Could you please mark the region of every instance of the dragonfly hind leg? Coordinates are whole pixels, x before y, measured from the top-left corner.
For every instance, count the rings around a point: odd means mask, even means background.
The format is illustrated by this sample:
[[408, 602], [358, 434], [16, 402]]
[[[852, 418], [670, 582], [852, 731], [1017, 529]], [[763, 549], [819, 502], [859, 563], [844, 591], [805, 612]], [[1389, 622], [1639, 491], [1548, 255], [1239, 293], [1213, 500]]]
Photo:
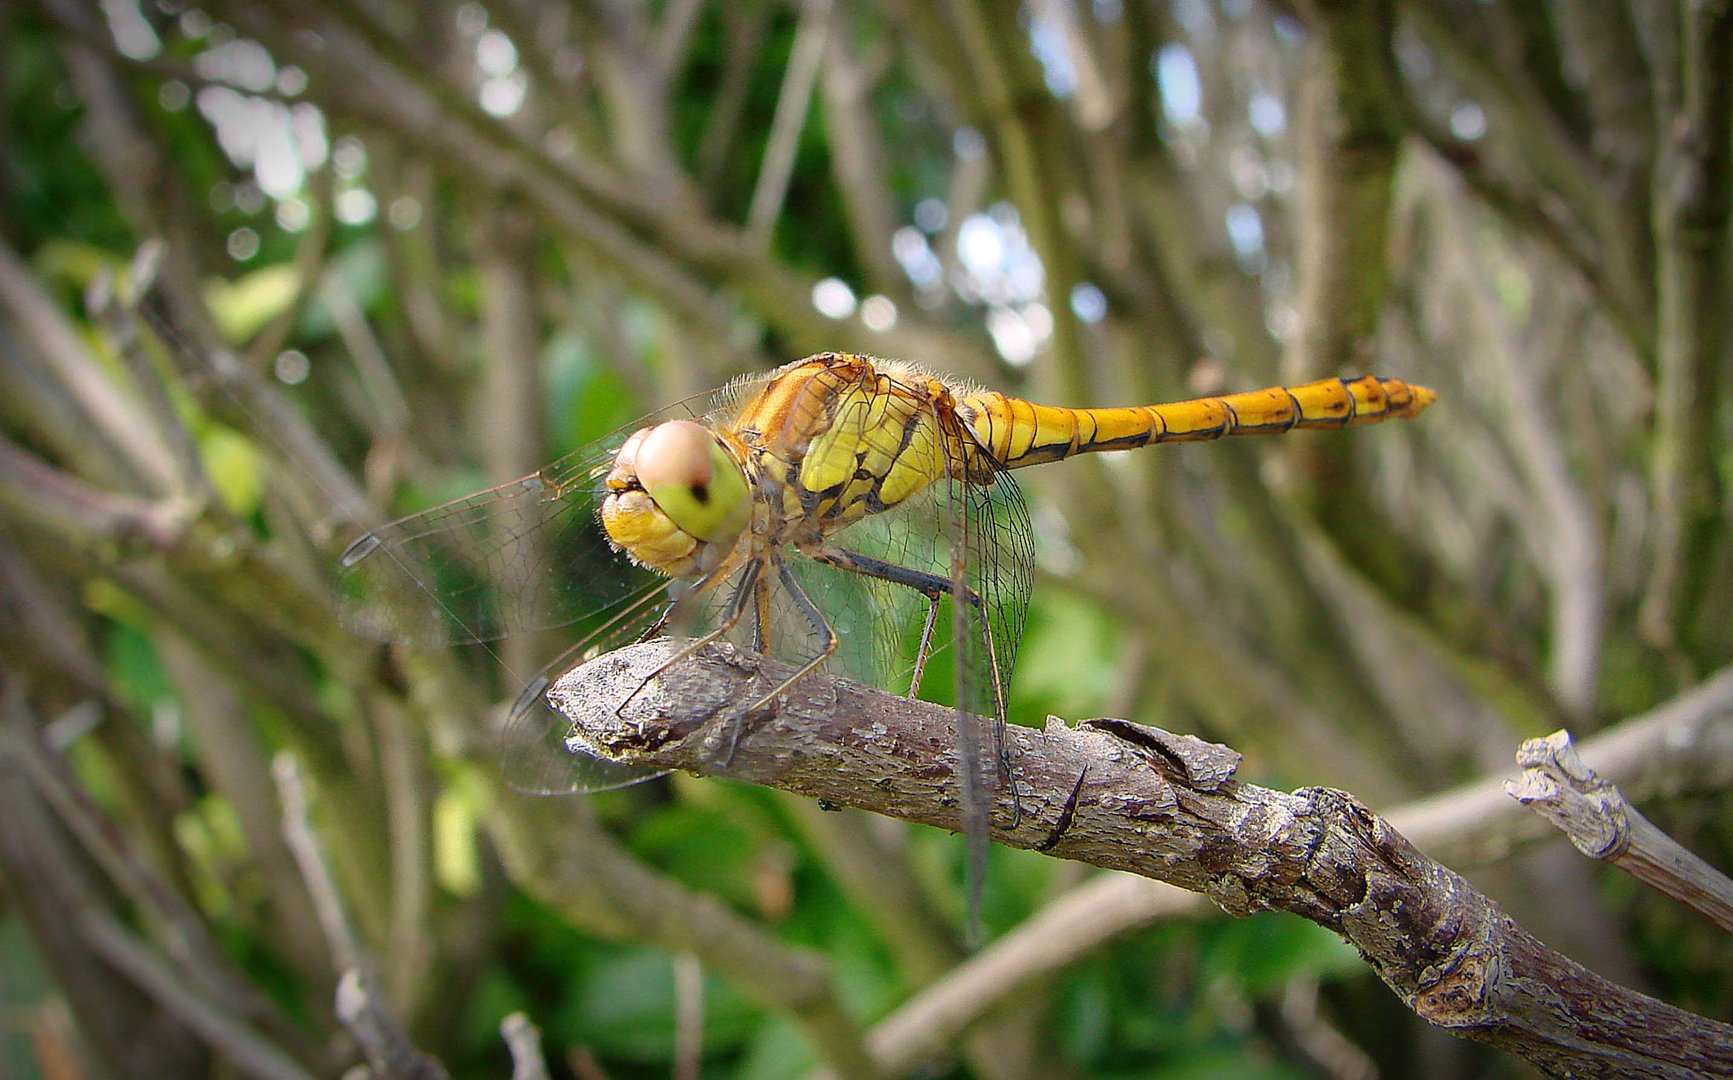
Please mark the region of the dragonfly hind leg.
[[[953, 584], [949, 578], [841, 548], [824, 548], [810, 553], [814, 559], [842, 570], [910, 587], [928, 599], [928, 609], [916, 655], [908, 698], [917, 698], [936, 627], [940, 599], [952, 592]], [[979, 619], [989, 655], [996, 724], [1003, 725], [1006, 716], [1004, 690], [987, 613], [979, 595], [974, 589], [965, 587], [960, 590], [964, 600]], [[1007, 743], [1000, 728], [996, 741], [999, 773], [1008, 784], [1012, 805], [1012, 829], [1021, 822], [1021, 809], [1019, 793]]]

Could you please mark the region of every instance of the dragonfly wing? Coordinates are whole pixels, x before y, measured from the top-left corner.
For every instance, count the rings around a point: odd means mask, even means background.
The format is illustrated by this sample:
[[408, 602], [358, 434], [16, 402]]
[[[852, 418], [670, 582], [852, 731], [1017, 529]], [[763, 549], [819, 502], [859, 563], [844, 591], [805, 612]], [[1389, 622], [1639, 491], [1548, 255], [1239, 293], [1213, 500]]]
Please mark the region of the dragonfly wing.
[[609, 545], [597, 517], [605, 479], [618, 450], [637, 429], [675, 417], [724, 425], [741, 398], [762, 383], [760, 377], [677, 403], [570, 453], [528, 477], [393, 522], [357, 540], [342, 556], [338, 577], [340, 616], [351, 631], [379, 640], [425, 646], [479, 642], [556, 627], [570, 627], [569, 648], [524, 687], [495, 732], [504, 779], [518, 790], [541, 794], [599, 791], [638, 782], [660, 773], [611, 763], [569, 741], [570, 723], [547, 703], [544, 690], [567, 670], [597, 654], [670, 628], [661, 618], [670, 581], [634, 565]]
[[344, 624], [353, 632], [378, 640], [432, 646], [489, 640], [583, 621], [611, 619], [613, 607], [655, 578], [610, 547], [597, 517], [605, 477], [619, 448], [638, 427], [677, 417], [718, 424], [750, 384], [741, 384], [678, 403], [566, 455], [532, 475], [393, 522], [357, 540], [340, 558], [339, 605]]
[[978, 934], [992, 814], [1003, 780], [1015, 804], [1015, 781], [1006, 752], [1005, 729], [1009, 681], [1024, 626], [1031, 589], [1034, 558], [1033, 531], [1027, 507], [1015, 482], [982, 451], [967, 430], [958, 425], [946, 431], [947, 476], [937, 487], [949, 531], [951, 639], [958, 714], [958, 768], [967, 851], [969, 935]]
[[[825, 545], [845, 556], [833, 563], [799, 558], [791, 566], [841, 642], [831, 668], [856, 680], [899, 693], [909, 690], [920, 638], [931, 604], [921, 587], [944, 594], [949, 580], [949, 530], [933, 484], [923, 483], [911, 492], [898, 489], [893, 506], [827, 532]], [[937, 430], [938, 417], [927, 397], [893, 384], [892, 391], [850, 396], [829, 417], [823, 437], [831, 452], [847, 458], [857, 475], [850, 482], [864, 488], [877, 480], [880, 494], [905, 472], [930, 476], [943, 474]]]
[[[588, 657], [597, 646], [571, 650], [542, 671], [524, 687], [506, 713], [496, 739], [501, 773], [512, 788], [530, 795], [562, 795], [599, 792], [629, 786], [665, 775], [670, 771], [626, 765], [597, 756], [573, 736], [571, 721], [551, 705], [546, 693], [560, 675]], [[659, 590], [645, 601], [651, 607], [660, 595]]]
[[968, 839], [971, 923], [977, 911], [995, 794], [1001, 774], [1006, 687], [1022, 632], [1032, 582], [1033, 538], [1028, 512], [1014, 481], [994, 464], [956, 419], [936, 410], [927, 396], [913, 392], [882, 395], [836, 414], [826, 437], [841, 445], [859, 448], [862, 471], [875, 476], [933, 475], [936, 479], [883, 512], [871, 514], [827, 536], [828, 561], [802, 560], [796, 564], [804, 584], [842, 640], [838, 659], [848, 675], [900, 692], [907, 690], [922, 652], [922, 635], [936, 594], [939, 608], [925, 655], [924, 689], [941, 700], [948, 695], [958, 708], [958, 780], [963, 808], [960, 824]]
[[355, 542], [340, 559], [339, 602], [345, 626], [366, 637], [415, 645], [440, 645], [497, 639], [511, 634], [567, 624], [611, 600], [639, 574], [609, 548], [596, 520], [598, 492], [610, 455], [602, 451], [588, 471], [601, 470], [601, 475], [580, 475], [564, 485], [549, 482], [545, 471], [391, 523]]
[[948, 519], [953, 527], [952, 558], [963, 561], [955, 592], [962, 597], [979, 597], [981, 612], [969, 620], [966, 634], [959, 629], [954, 635], [963, 654], [959, 666], [968, 673], [968, 692], [959, 696], [959, 706], [1005, 721], [1005, 697], [1027, 617], [1035, 563], [1034, 533], [1028, 507], [1015, 480], [983, 453], [970, 463], [974, 479], [962, 483], [953, 475], [946, 483], [945, 499], [951, 504]]

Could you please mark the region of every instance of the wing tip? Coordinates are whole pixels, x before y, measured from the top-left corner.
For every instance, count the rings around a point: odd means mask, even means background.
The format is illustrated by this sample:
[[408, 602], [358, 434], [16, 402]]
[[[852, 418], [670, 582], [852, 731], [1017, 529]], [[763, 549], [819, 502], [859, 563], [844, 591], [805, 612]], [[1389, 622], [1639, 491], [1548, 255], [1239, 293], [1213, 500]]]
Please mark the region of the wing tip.
[[339, 557], [339, 565], [344, 568], [350, 568], [370, 554], [380, 546], [381, 542], [377, 534], [369, 532], [349, 545]]

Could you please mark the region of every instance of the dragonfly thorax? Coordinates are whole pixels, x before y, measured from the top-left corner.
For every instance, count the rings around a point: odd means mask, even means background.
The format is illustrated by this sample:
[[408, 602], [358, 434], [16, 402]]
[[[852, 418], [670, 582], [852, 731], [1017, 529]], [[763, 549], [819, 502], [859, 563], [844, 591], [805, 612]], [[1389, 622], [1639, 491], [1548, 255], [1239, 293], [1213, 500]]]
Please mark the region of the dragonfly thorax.
[[714, 568], [732, 548], [751, 517], [751, 501], [744, 469], [730, 451], [709, 429], [691, 421], [677, 420], [639, 429], [620, 448], [605, 482], [606, 492], [599, 515], [610, 544], [642, 566], [670, 577], [692, 577]]

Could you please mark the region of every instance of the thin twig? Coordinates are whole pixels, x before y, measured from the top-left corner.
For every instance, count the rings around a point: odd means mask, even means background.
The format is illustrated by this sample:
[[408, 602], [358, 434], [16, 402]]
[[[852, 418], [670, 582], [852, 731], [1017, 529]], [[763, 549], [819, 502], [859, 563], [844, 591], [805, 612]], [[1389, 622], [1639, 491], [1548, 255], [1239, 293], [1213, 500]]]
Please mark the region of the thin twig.
[[193, 989], [178, 970], [167, 963], [108, 914], [93, 910], [83, 913], [82, 925], [86, 938], [103, 959], [197, 1033], [213, 1049], [243, 1074], [263, 1080], [311, 1080], [312, 1076], [281, 1049], [251, 1029], [222, 1004]]
[[611, 938], [628, 937], [651, 940], [671, 952], [690, 951], [708, 967], [768, 1003], [789, 1010], [834, 1071], [844, 1077], [876, 1077], [880, 1072], [869, 1056], [857, 1024], [842, 1003], [825, 960], [819, 954], [787, 945], [710, 897], [695, 894], [632, 859], [594, 825], [588, 806], [580, 800], [529, 799], [511, 795], [500, 800], [491, 827], [511, 877], [538, 899], [593, 934]]
[[831, 25], [832, 0], [803, 0], [799, 22], [749, 209], [746, 230], [750, 243], [760, 247], [767, 246], [788, 189], [800, 135], [803, 129]]
[[1080, 957], [1129, 932], [1165, 918], [1211, 911], [1204, 897], [1163, 883], [1124, 874], [1105, 874], [1094, 877], [1044, 906], [1039, 912], [914, 996], [879, 1022], [868, 1036], [874, 1056], [892, 1073], [901, 1073], [942, 1051], [983, 1016], [1031, 986], [1069, 971]]
[[137, 313], [137, 298], [151, 288], [163, 253], [159, 242], [148, 242], [139, 248], [132, 262], [126, 296], [117, 295], [116, 281], [109, 274], [102, 274], [87, 292], [87, 307], [105, 324], [121, 359], [148, 412], [171, 453], [179, 481], [179, 490], [204, 503], [215, 495], [192, 435], [175, 407], [160, 376], [141, 347]]
[[360, 383], [373, 407], [372, 419], [376, 437], [389, 438], [401, 434], [407, 425], [410, 411], [405, 397], [377, 336], [351, 294], [350, 287], [332, 270], [321, 278], [318, 294], [344, 343], [346, 353], [353, 361]]
[[1656, 537], [1638, 625], [1649, 642], [1664, 647], [1679, 645], [1696, 654], [1717, 655], [1721, 648], [1697, 640], [1702, 634], [1696, 624], [1717, 557], [1718, 538], [1724, 536], [1728, 486], [1718, 456], [1717, 418], [1724, 395], [1729, 341], [1733, 341], [1733, 316], [1729, 316], [1729, 223], [1733, 218], [1733, 133], [1727, 120], [1733, 108], [1733, 6], [1726, 3], [1698, 3], [1678, 6], [1657, 5], [1652, 17], [1664, 24], [1678, 12], [1677, 41], [1656, 72], [1668, 126], [1658, 133], [1661, 153], [1655, 168], [1654, 209], [1658, 305], [1656, 433], [1652, 456], [1651, 495]]
[[[1651, 351], [1655, 322], [1652, 286], [1642, 273], [1641, 237], [1645, 227], [1641, 214], [1614, 197], [1587, 146], [1554, 109], [1528, 72], [1486, 37], [1489, 24], [1481, 4], [1433, 1], [1405, 4], [1403, 8], [1444, 62], [1456, 68], [1489, 118], [1489, 131], [1512, 149], [1543, 191], [1541, 210], [1559, 222], [1597, 272], [1593, 280], [1639, 351]], [[1473, 161], [1476, 171], [1490, 172], [1498, 167], [1490, 156], [1477, 153]]]
[[893, 254], [893, 235], [898, 224], [896, 204], [889, 182], [889, 166], [893, 160], [874, 110], [872, 77], [842, 26], [829, 35], [819, 92], [825, 113], [832, 174], [851, 232], [854, 249], [861, 261], [867, 284], [877, 291], [890, 294], [901, 303], [912, 299], [909, 281]]
[[429, 753], [411, 718], [387, 703], [370, 711], [378, 732], [380, 768], [390, 844], [390, 916], [383, 979], [389, 997], [410, 1012], [433, 996], [426, 982], [435, 961], [434, 950], [437, 937], [432, 928], [433, 884], [427, 781], [424, 773]]
[[675, 1003], [674, 1059], [671, 1072], [675, 1080], [698, 1080], [702, 1073], [705, 1003], [703, 991], [704, 969], [698, 958], [690, 952], [681, 952], [673, 956]]
[[336, 992], [335, 1012], [338, 1019], [362, 1047], [375, 1071], [384, 1077], [418, 1080], [442, 1080], [447, 1075], [440, 1064], [415, 1048], [378, 990], [374, 962], [361, 945], [312, 827], [306, 790], [293, 756], [280, 753], [271, 766], [282, 806], [284, 837], [298, 865], [337, 969], [343, 970]]
[[548, 1080], [549, 1074], [541, 1043], [541, 1032], [522, 1012], [514, 1012], [505, 1017], [500, 1026], [501, 1035], [506, 1043], [513, 1062], [512, 1080]]
[[275, 1025], [280, 1031], [292, 1030], [273, 1004], [234, 971], [197, 912], [157, 873], [120, 829], [68, 774], [64, 763], [48, 755], [25, 731], [10, 723], [0, 730], [0, 747], [19, 766], [38, 794], [125, 896], [158, 928], [170, 954], [182, 970], [178, 980], [240, 1009], [248, 1019]]
[[665, 6], [661, 21], [656, 28], [650, 55], [660, 78], [666, 84], [677, 70], [679, 61], [685, 53], [704, 6], [703, 0], [672, 0]]
[[1516, 758], [1525, 769], [1520, 781], [1506, 781], [1505, 791], [1562, 830], [1582, 854], [1618, 867], [1695, 910], [1729, 932], [1733, 932], [1733, 881], [1668, 836], [1635, 808], [1616, 785], [1603, 780], [1578, 755], [1568, 731], [1560, 730], [1546, 737], [1524, 741]]
[[[105, 467], [100, 474], [116, 477], [116, 485], [142, 492], [163, 493], [176, 489], [171, 455], [146, 417], [105, 374], [81, 340], [77, 330], [59, 309], [17, 252], [0, 240], [0, 310], [9, 316], [10, 333], [5, 358], [7, 367], [32, 368], [63, 402], [69, 428], [43, 432], [48, 440], [94, 444], [96, 455], [82, 449], [72, 456], [81, 462], [101, 461]], [[23, 371], [8, 374], [13, 379], [23, 376]]]
[[308, 800], [299, 769], [293, 757], [280, 753], [271, 765], [282, 808], [284, 837], [298, 865], [337, 968], [346, 972], [362, 963], [362, 952], [336, 884], [331, 876], [310, 821]]
[[340, 977], [336, 993], [335, 1013], [363, 1050], [376, 1075], [386, 1080], [447, 1080], [448, 1074], [438, 1061], [422, 1053], [411, 1044], [395, 1017], [380, 998], [372, 979], [358, 969], [350, 969]]

